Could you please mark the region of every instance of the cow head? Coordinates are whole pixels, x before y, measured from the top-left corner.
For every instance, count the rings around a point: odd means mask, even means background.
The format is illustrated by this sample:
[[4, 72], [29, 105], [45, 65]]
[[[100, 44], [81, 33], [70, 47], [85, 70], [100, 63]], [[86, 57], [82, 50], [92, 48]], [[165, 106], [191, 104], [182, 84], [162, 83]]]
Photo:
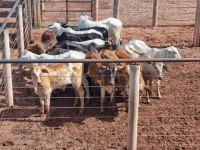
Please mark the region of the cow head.
[[85, 13], [81, 13], [81, 17], [82, 15], [83, 17], [88, 19], [92, 21], [93, 19], [93, 18], [89, 16]]
[[48, 26], [48, 29], [53, 31], [56, 35], [60, 36], [62, 33], [61, 28], [62, 28], [60, 23], [55, 22], [53, 25]]
[[163, 79], [163, 74], [162, 73], [164, 64], [161, 62], [155, 62], [152, 64], [155, 69], [156, 74], [158, 79], [161, 80]]
[[31, 77], [33, 82], [36, 83], [38, 84], [36, 85], [42, 85], [41, 78], [42, 77], [45, 75], [42, 73], [48, 73], [48, 72], [45, 68], [45, 66], [33, 66], [31, 69]]
[[175, 46], [172, 46], [165, 48], [166, 52], [166, 58], [181, 58], [181, 56], [179, 52], [178, 48], [174, 47]]
[[108, 66], [102, 66], [102, 85], [114, 85], [115, 83], [115, 79], [117, 71], [117, 65], [114, 63], [110, 64], [106, 65]]

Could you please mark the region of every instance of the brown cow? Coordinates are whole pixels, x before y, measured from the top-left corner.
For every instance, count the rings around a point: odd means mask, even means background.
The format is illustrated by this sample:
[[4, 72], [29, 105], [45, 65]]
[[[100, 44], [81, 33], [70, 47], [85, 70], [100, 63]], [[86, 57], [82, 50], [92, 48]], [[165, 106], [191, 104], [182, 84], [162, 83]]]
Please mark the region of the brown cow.
[[[85, 65], [87, 69], [86, 70], [86, 74], [90, 76], [93, 82], [100, 85], [101, 93], [101, 111], [99, 111], [103, 114], [105, 112], [104, 109], [105, 98], [105, 94], [107, 91], [110, 95], [110, 105], [114, 105], [115, 84], [115, 77], [117, 69], [117, 65], [114, 63], [88, 63], [90, 64]], [[100, 55], [100, 54], [92, 52], [93, 53], [89, 53], [86, 55], [86, 59], [102, 59]]]
[[[117, 81], [116, 85], [119, 85], [124, 86], [123, 89], [122, 88], [124, 98], [125, 98], [128, 88], [129, 77], [130, 75], [129, 65], [127, 62], [126, 65], [124, 67], [118, 68]], [[144, 90], [148, 91], [149, 94], [152, 94], [152, 92], [149, 87], [145, 85], [145, 83], [142, 72], [142, 67], [140, 64], [140, 76], [139, 80], [140, 86], [140, 98], [142, 95]], [[121, 59], [133, 59], [130, 55], [125, 52], [127, 51], [122, 50], [118, 50], [114, 53]], [[150, 103], [149, 96], [147, 96], [147, 103]], [[125, 105], [128, 106], [127, 101], [127, 99], [125, 99]]]

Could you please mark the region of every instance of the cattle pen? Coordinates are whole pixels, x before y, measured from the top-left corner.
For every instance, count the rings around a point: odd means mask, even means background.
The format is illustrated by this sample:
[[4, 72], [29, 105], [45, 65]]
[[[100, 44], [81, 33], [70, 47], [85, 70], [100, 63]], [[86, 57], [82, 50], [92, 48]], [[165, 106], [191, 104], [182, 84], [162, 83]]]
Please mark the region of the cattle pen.
[[[145, 15], [152, 6], [147, 4], [153, 4], [154, 0], [130, 2], [121, 0], [119, 18], [126, 24], [123, 30], [123, 42], [126, 43], [134, 38], [141, 39], [148, 43], [152, 47], [156, 47], [160, 48], [172, 45], [178, 46], [182, 59], [144, 59], [122, 60], [67, 60], [19, 60], [21, 49], [25, 49], [30, 39], [34, 38], [39, 42], [41, 38], [41, 34], [46, 30], [46, 25], [47, 20], [43, 20], [44, 26], [38, 29], [32, 29], [32, 24], [22, 22], [29, 20], [32, 14], [25, 9], [20, 8], [30, 8], [30, 0], [26, 0], [21, 3], [16, 4], [18, 20], [14, 23], [15, 27], [1, 30], [2, 39], [0, 43], [0, 49], [2, 50], [0, 63], [1, 67], [0, 106], [0, 149], [105, 149], [135, 149], [148, 150], [179, 149], [198, 150], [200, 147], [200, 103], [199, 98], [200, 94], [199, 89], [200, 82], [199, 78], [200, 74], [199, 68], [200, 64], [200, 48], [193, 46], [194, 42], [195, 22], [195, 14], [194, 10], [196, 2], [187, 0], [182, 0], [179, 6], [188, 16], [193, 15], [193, 19], [188, 22], [179, 17], [180, 22], [176, 21], [168, 20], [170, 15], [173, 15], [174, 8], [167, 17], [167, 13], [159, 12], [157, 27], [148, 26], [153, 23], [146, 18], [142, 18], [135, 17], [136, 22], [127, 17], [132, 13]], [[161, 62], [159, 61], [167, 62], [168, 71], [163, 71], [164, 77], [161, 83], [161, 89], [162, 99], [151, 98], [151, 104], [147, 104], [144, 96], [139, 101], [138, 91], [134, 94], [133, 90], [129, 90], [129, 112], [124, 111], [124, 102], [121, 94], [115, 96], [116, 106], [109, 106], [109, 100], [107, 95], [105, 115], [100, 115], [100, 101], [101, 97], [99, 87], [95, 85], [91, 86], [91, 96], [90, 103], [85, 105], [84, 116], [78, 116], [78, 111], [81, 106], [73, 107], [75, 95], [73, 88], [69, 85], [64, 92], [60, 90], [55, 90], [52, 94], [50, 111], [51, 113], [49, 118], [43, 118], [39, 116], [40, 107], [39, 98], [34, 92], [30, 72], [21, 69], [21, 65], [25, 63], [36, 63], [85, 62], [109, 62], [107, 63], [129, 62], [133, 68], [132, 71], [138, 71], [138, 64], [142, 62]], [[98, 20], [112, 16], [114, 0], [112, 2], [104, 0], [99, 3]], [[53, 8], [50, 13], [56, 12], [57, 7], [51, 7], [61, 3], [66, 14], [66, 5], [62, 5], [65, 1], [60, 1], [57, 3], [53, 1], [41, 1], [41, 14], [46, 13], [46, 18], [54, 16], [48, 15], [48, 6]], [[178, 1], [161, 1], [158, 10], [162, 8], [165, 12], [166, 10], [163, 5], [177, 7]], [[138, 74], [132, 73], [131, 77], [130, 88], [138, 90], [137, 85]], [[134, 12], [127, 13], [129, 5], [138, 10]], [[112, 107], [117, 109], [116, 113], [109, 112]], [[13, 33], [16, 37], [13, 43], [9, 40], [13, 37]], [[161, 16], [165, 19], [159, 22]], [[58, 21], [56, 17], [51, 21]], [[139, 7], [131, 6], [135, 4]], [[70, 13], [69, 17], [74, 15]], [[149, 24], [145, 26], [144, 22]], [[153, 92], [155, 95], [155, 86]], [[137, 25], [132, 24], [137, 22]], [[28, 18], [24, 17], [28, 15]]]

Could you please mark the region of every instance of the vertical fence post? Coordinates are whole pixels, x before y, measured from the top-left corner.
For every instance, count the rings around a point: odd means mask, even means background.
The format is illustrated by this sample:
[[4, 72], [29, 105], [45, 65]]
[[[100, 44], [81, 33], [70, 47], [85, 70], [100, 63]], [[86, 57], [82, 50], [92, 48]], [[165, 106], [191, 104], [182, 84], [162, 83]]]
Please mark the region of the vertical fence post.
[[98, 0], [92, 0], [92, 9], [91, 13], [93, 13], [91, 15], [94, 21], [98, 21]]
[[68, 0], [66, 0], [66, 22], [68, 22], [69, 18], [68, 19], [69, 15], [68, 4]]
[[120, 4], [120, 0], [114, 0], [114, 4], [113, 17], [119, 19], [119, 10]]
[[154, 0], [153, 3], [153, 17], [152, 26], [157, 27], [157, 23], [158, 13], [158, 6], [159, 0]]
[[33, 18], [34, 22], [34, 25], [37, 25], [38, 24], [37, 19], [37, 7], [36, 0], [33, 0], [33, 12], [34, 20]]
[[127, 145], [128, 150], [136, 150], [137, 148], [137, 135], [138, 119], [138, 115], [139, 97], [139, 83], [140, 69], [140, 65], [136, 64], [134, 65], [130, 65], [130, 72], [129, 89], [129, 97], [128, 114], [128, 147]]
[[17, 22], [19, 22], [18, 26], [19, 38], [20, 36], [19, 41], [20, 39], [19, 43], [20, 47], [20, 51], [23, 51], [24, 49], [24, 37], [23, 24], [23, 20], [22, 16], [23, 18], [22, 13], [22, 5], [18, 5], [16, 10], [17, 14]]
[[196, 12], [195, 23], [194, 38], [193, 42], [193, 46], [197, 47], [200, 46], [200, 4], [199, 0], [197, 0]]
[[40, 0], [37, 0], [37, 20], [39, 27], [41, 24], [41, 6], [40, 8], [41, 4], [40, 6]]
[[[6, 74], [5, 72], [6, 75], [5, 76], [6, 80], [5, 85], [6, 89], [5, 87], [5, 91], [7, 91], [7, 95], [6, 96], [8, 100], [8, 105], [9, 107], [13, 107], [14, 104], [13, 99], [13, 92], [12, 77], [11, 68], [11, 64], [5, 64], [5, 70]], [[9, 36], [9, 32], [6, 28], [3, 32], [4, 40], [4, 45], [5, 49], [4, 51], [5, 55], [5, 59], [10, 59], [10, 51]]]
[[28, 7], [27, 5], [28, 11], [28, 20], [29, 26], [28, 24], [29, 30], [28, 28], [29, 36], [29, 41], [32, 40], [32, 19], [31, 6], [31, 0], [27, 0], [27, 3]]

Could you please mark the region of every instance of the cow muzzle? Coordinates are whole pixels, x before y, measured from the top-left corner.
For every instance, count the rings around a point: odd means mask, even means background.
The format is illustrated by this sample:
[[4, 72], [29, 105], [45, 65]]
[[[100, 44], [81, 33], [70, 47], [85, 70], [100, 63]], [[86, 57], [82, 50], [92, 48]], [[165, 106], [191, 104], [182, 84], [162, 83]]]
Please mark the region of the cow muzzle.
[[41, 85], [41, 82], [37, 82], [38, 85]]

